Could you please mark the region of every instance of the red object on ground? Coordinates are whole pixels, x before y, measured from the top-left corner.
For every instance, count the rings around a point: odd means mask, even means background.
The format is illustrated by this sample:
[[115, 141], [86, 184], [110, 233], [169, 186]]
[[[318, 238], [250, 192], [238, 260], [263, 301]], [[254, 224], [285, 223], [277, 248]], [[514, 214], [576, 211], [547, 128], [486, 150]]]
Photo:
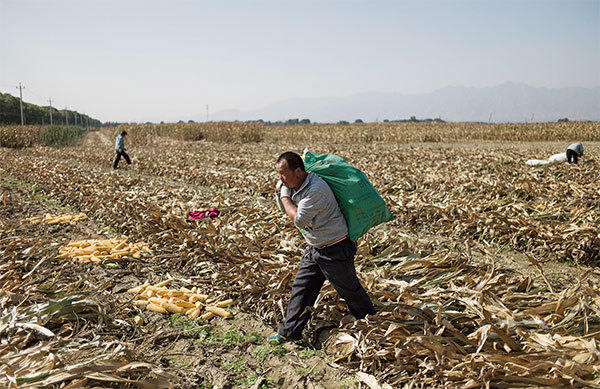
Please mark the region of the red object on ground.
[[212, 220], [220, 214], [220, 211], [216, 208], [211, 208], [207, 210], [191, 211], [188, 213], [188, 217], [193, 220], [195, 220], [202, 219], [206, 217], [210, 217]]

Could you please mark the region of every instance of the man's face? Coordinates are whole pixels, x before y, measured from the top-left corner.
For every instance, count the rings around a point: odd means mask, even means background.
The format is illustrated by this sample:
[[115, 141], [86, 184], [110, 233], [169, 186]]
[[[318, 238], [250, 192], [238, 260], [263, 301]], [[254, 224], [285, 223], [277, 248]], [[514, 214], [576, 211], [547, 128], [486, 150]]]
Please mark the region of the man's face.
[[301, 183], [302, 173], [301, 175], [302, 171], [299, 167], [295, 170], [291, 170], [288, 166], [286, 160], [283, 160], [276, 164], [276, 169], [280, 179], [283, 183], [283, 184], [289, 188], [297, 189]]

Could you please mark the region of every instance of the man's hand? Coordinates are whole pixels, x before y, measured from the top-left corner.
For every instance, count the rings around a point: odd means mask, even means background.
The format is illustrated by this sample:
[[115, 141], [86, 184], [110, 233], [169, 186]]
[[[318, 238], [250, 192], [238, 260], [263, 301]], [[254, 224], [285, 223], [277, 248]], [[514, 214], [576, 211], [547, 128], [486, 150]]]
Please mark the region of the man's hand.
[[280, 197], [282, 198], [286, 197], [291, 198], [291, 189], [284, 185], [282, 185], [280, 191]]
[[277, 192], [280, 196], [280, 198], [287, 197], [291, 197], [291, 189], [284, 185], [282, 181], [280, 180], [278, 180], [276, 187], [276, 194]]
[[297, 211], [296, 205], [292, 202], [291, 197], [291, 189], [284, 185], [280, 179], [276, 186], [276, 192], [281, 202], [281, 206], [283, 207], [283, 211], [289, 216], [291, 220], [294, 220], [295, 215]]

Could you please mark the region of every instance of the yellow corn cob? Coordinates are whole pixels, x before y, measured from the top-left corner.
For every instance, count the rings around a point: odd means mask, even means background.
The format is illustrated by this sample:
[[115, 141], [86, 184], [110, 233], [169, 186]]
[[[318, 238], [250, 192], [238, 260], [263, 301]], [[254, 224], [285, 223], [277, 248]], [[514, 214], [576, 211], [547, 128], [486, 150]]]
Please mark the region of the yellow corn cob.
[[201, 319], [207, 321], [214, 317], [214, 313], [210, 312], [206, 312], [200, 316]]
[[209, 296], [208, 295], [198, 294], [193, 294], [189, 299], [190, 302], [194, 303], [198, 301], [199, 301], [203, 302], [207, 300]]
[[181, 307], [186, 308], [196, 308], [196, 305], [187, 301], [176, 299], [172, 302], [175, 304]]
[[234, 300], [233, 299], [230, 299], [219, 302], [214, 306], [222, 308], [232, 305], [234, 302]]
[[154, 312], [163, 313], [167, 313], [167, 310], [164, 308], [155, 304], [151, 303], [150, 303], [147, 305], [147, 309]]
[[160, 306], [167, 310], [168, 312], [173, 313], [180, 313], [180, 314], [185, 312], [185, 309], [174, 304], [167, 302], [169, 301], [163, 301]]
[[151, 297], [147, 300], [151, 303], [162, 306], [163, 301], [164, 302], [166, 302], [168, 301], [164, 299], [159, 297]]
[[198, 308], [192, 308], [188, 310], [184, 313], [189, 316], [190, 316], [192, 312], [193, 312]]
[[172, 281], [172, 279], [168, 279], [163, 281], [158, 284], [156, 284], [157, 287], [161, 287], [168, 286]]
[[218, 315], [222, 317], [227, 318], [231, 317], [231, 312], [229, 312], [222, 308], [211, 306], [209, 306], [205, 308], [207, 312], [210, 312], [216, 315]]

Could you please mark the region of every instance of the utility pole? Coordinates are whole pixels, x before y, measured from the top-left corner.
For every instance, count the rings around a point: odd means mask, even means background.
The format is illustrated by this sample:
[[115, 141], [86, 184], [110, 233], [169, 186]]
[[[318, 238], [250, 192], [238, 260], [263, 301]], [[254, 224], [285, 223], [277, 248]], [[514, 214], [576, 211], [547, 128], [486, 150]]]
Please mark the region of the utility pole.
[[530, 121], [532, 124], [533, 122], [533, 121], [535, 113], [532, 113], [532, 115]]
[[206, 108], [206, 122], [208, 122], [209, 118], [209, 106], [207, 103]]
[[49, 104], [50, 110], [49, 108], [50, 116], [50, 125], [53, 125], [52, 110], [52, 100], [53, 99], [49, 98]]
[[23, 106], [22, 104], [22, 89], [25, 89], [25, 87], [21, 85], [20, 81], [19, 83], [19, 87], [18, 87], [20, 94], [20, 107], [21, 123], [22, 127], [24, 124]]
[[491, 119], [492, 119], [493, 112], [491, 112], [489, 116], [488, 123], [489, 125], [491, 123]]
[[65, 106], [65, 125], [68, 126], [68, 108], [69, 107]]

